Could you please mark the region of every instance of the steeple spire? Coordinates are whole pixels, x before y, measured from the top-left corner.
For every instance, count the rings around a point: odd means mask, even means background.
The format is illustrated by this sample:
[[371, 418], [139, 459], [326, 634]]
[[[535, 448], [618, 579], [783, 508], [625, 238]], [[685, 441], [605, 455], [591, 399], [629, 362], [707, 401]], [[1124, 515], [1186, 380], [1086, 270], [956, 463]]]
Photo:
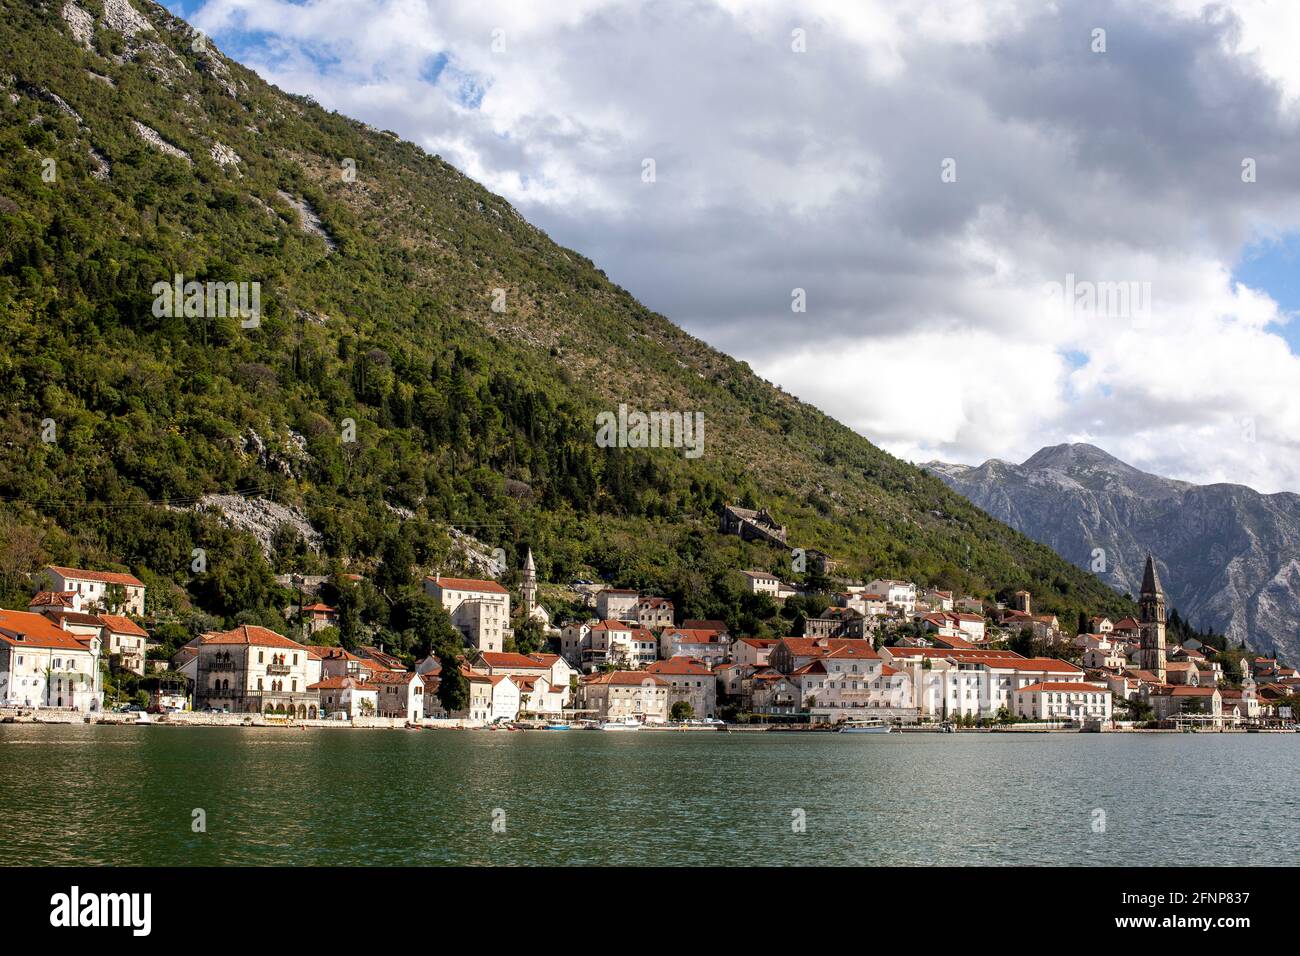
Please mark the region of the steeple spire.
[[1164, 597], [1164, 596], [1153, 556], [1149, 553], [1147, 557], [1141, 591], [1142, 596]]

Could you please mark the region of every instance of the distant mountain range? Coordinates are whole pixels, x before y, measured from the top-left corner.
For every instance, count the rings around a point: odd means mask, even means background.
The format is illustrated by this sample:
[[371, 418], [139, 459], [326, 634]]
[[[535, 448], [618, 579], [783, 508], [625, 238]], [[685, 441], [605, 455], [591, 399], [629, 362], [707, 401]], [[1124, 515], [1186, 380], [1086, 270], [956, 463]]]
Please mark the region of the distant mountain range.
[[1285, 493], [1266, 495], [1235, 484], [1196, 485], [1143, 472], [1089, 444], [1065, 444], [1044, 448], [1019, 465], [995, 459], [977, 467], [930, 461], [925, 467], [990, 515], [1049, 546], [1071, 562], [1088, 569], [1121, 591], [1138, 595], [1147, 551], [1154, 553], [1171, 605], [1198, 628], [1213, 628], [1260, 651], [1276, 651], [1293, 660], [1300, 656], [1300, 495]]

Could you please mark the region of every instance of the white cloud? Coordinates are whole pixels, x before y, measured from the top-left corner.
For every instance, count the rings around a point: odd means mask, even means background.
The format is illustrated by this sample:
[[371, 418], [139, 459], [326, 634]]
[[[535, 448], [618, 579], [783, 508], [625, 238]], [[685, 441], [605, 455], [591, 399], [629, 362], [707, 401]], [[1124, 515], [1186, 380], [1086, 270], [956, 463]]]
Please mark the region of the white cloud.
[[[643, 301], [899, 454], [915, 459], [1025, 458], [1043, 444], [1088, 439], [1136, 465], [1192, 480], [1238, 480], [1265, 490], [1300, 489], [1300, 364], [1274, 330], [1283, 317], [1265, 291], [1232, 286], [1231, 263], [1251, 239], [1300, 229], [1299, 9], [1280, 3], [1166, 3], [918, 0], [912, 3], [758, 0], [700, 2], [428, 3], [411, 0], [206, 0], [196, 20], [222, 43], [253, 37], [246, 59], [268, 79], [377, 126], [397, 130], [505, 196], [559, 241], [582, 250]], [[1150, 316], [1101, 318], [1053, 309], [1043, 286], [1071, 274], [1081, 281], [1150, 283]], [[806, 288], [810, 311], [791, 322], [790, 289]], [[1257, 160], [1260, 181], [1244, 185], [1239, 166], [1245, 155]], [[1107, 53], [1090, 52], [1091, 30], [1107, 30]], [[944, 157], [957, 159], [957, 182], [939, 181]], [[639, 180], [645, 157], [656, 159], [658, 183]], [[807, 53], [790, 49], [795, 28], [806, 30]], [[464, 102], [466, 83], [483, 93], [476, 105]]]

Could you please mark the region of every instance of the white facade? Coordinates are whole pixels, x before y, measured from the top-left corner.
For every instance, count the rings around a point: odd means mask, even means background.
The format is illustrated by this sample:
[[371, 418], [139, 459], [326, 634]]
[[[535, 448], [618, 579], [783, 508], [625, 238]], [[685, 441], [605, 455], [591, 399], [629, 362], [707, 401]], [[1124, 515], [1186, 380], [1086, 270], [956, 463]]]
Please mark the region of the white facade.
[[80, 638], [63, 630], [44, 616], [25, 612], [0, 610], [0, 705], [38, 708], [43, 707], [67, 708], [82, 712], [102, 710], [103, 694], [100, 673], [101, 640], [97, 637]]
[[1069, 682], [1041, 682], [1022, 687], [1015, 692], [1015, 713], [1021, 717], [1033, 720], [1069, 720], [1078, 723], [1089, 721], [1110, 722], [1112, 715], [1112, 697], [1109, 688], [1077, 681]]
[[490, 676], [477, 673], [467, 674], [469, 695], [468, 708], [464, 714], [468, 719], [490, 723], [500, 720], [515, 720], [518, 716], [521, 704], [520, 688], [509, 676], [503, 675]]
[[659, 723], [667, 721], [669, 708], [669, 684], [662, 678], [642, 672], [616, 671], [586, 677], [579, 685], [578, 706], [583, 709], [594, 711], [595, 717], [601, 720], [616, 720], [629, 717], [651, 723]]
[[447, 611], [453, 624], [462, 634], [467, 643], [480, 650], [502, 651], [510, 619], [510, 595], [506, 588], [494, 581], [452, 578], [439, 575], [425, 580], [425, 591]]
[[[145, 585], [132, 575], [119, 572], [100, 572], [56, 566], [49, 566], [44, 570], [53, 591], [75, 592], [81, 596], [82, 605], [87, 608], [98, 608], [111, 612], [127, 613], [143, 616], [145, 612]], [[121, 587], [123, 600], [119, 607], [109, 607], [108, 599], [109, 589], [113, 586]]]
[[914, 612], [917, 598], [917, 590], [914, 583], [889, 579], [876, 579], [866, 584], [866, 593], [882, 596], [887, 604], [901, 609], [909, 615]]

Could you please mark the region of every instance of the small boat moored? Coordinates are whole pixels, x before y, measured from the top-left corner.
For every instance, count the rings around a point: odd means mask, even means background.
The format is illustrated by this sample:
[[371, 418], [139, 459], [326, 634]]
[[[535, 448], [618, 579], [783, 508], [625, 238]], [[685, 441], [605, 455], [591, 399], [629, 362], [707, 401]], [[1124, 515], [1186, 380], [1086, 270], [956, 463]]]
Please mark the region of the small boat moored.
[[642, 726], [640, 722], [631, 717], [625, 717], [621, 719], [606, 721], [599, 724], [598, 729], [602, 731], [636, 731], [640, 730]]
[[836, 732], [847, 734], [889, 734], [892, 730], [892, 726], [885, 719], [877, 718], [852, 719], [844, 721], [836, 728]]

